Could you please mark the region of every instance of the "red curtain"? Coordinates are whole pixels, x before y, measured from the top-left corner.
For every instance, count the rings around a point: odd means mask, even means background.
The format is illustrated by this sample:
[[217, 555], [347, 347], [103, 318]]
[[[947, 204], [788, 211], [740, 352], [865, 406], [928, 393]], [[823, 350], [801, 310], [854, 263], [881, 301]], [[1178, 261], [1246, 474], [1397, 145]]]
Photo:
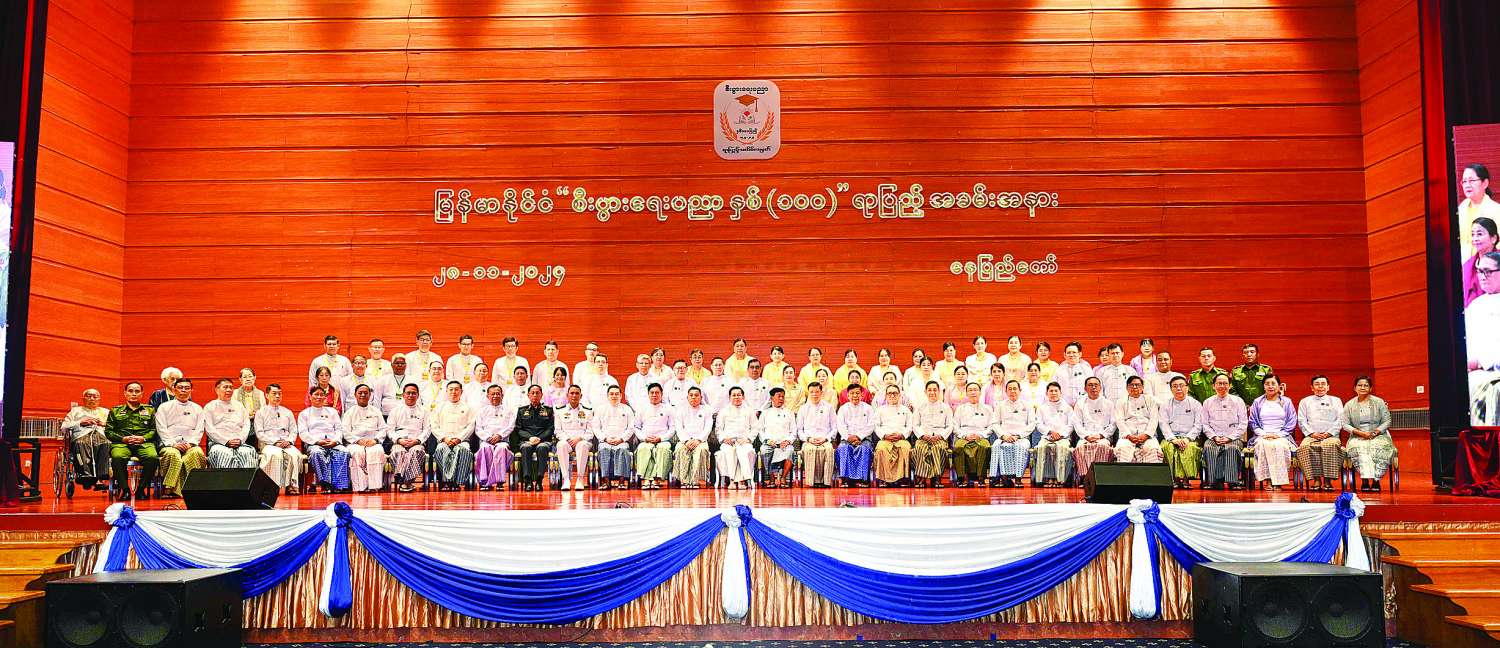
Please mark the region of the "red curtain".
[[1458, 454], [1455, 464], [1455, 485], [1452, 493], [1460, 495], [1479, 495], [1491, 497], [1500, 497], [1500, 429], [1472, 429], [1460, 432], [1458, 443]]

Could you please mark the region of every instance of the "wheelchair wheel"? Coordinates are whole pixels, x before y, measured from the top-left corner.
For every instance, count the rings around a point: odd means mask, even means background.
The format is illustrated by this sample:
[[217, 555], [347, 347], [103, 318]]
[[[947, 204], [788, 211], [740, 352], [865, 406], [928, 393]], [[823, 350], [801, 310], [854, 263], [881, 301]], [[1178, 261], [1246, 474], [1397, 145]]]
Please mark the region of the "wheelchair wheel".
[[65, 448], [60, 450], [56, 454], [52, 473], [52, 486], [55, 499], [60, 498], [64, 491], [66, 486], [71, 486], [71, 481], [69, 473], [69, 463], [67, 449]]
[[75, 493], [76, 482], [72, 479], [69, 479], [66, 483], [65, 490], [64, 488], [65, 494], [68, 499], [72, 499]]

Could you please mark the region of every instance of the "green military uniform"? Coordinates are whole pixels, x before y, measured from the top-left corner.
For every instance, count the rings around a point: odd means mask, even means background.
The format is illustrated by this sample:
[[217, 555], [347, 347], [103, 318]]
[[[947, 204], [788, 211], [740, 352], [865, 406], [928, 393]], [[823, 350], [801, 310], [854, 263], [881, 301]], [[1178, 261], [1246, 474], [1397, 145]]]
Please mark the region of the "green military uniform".
[[[554, 425], [554, 409], [548, 405], [528, 405], [518, 408], [515, 425], [508, 439], [511, 449], [520, 462], [520, 469], [523, 488], [540, 490], [541, 481], [546, 474], [552, 444], [555, 440]], [[539, 443], [535, 445], [528, 444], [531, 437], [539, 438]]]
[[1240, 365], [1235, 367], [1231, 373], [1231, 386], [1232, 392], [1240, 397], [1248, 407], [1253, 404], [1255, 400], [1264, 394], [1264, 381], [1266, 377], [1274, 373], [1273, 369], [1268, 365], [1258, 363], [1254, 365]]
[[1189, 395], [1201, 403], [1214, 395], [1213, 384], [1218, 375], [1229, 375], [1229, 372], [1221, 368], [1215, 367], [1209, 372], [1201, 368], [1193, 371], [1188, 378]]
[[[137, 458], [142, 468], [140, 486], [142, 490], [153, 481], [158, 467], [157, 436], [154, 407], [143, 403], [134, 409], [127, 404], [122, 404], [110, 410], [106, 420], [105, 435], [112, 444], [110, 449], [111, 465], [114, 480], [119, 493], [128, 493], [127, 468], [129, 459], [133, 456]], [[123, 439], [130, 436], [143, 436], [144, 442], [140, 444], [126, 444]]]

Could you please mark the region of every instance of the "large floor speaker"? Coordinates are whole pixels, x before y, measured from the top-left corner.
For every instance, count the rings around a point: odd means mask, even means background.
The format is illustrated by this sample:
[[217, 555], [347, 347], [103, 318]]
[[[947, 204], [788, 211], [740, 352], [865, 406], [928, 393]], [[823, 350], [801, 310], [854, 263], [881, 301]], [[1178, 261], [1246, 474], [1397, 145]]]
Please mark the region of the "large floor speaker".
[[1381, 575], [1326, 563], [1270, 563], [1204, 563], [1195, 566], [1192, 576], [1195, 640], [1208, 646], [1256, 648], [1267, 646], [1314, 648], [1384, 647], [1385, 627]]
[[273, 509], [279, 493], [279, 488], [269, 475], [259, 468], [231, 468], [227, 469], [199, 469], [191, 471], [184, 483], [182, 493], [186, 507], [190, 509]]
[[238, 569], [188, 569], [184, 570], [132, 570], [102, 573], [46, 583], [47, 648], [238, 648], [241, 644], [242, 625], [241, 574]]
[[1149, 499], [1159, 503], [1171, 503], [1173, 495], [1172, 473], [1169, 465], [1156, 463], [1133, 463], [1099, 462], [1092, 465], [1084, 481], [1085, 497], [1091, 503], [1127, 504], [1134, 499]]

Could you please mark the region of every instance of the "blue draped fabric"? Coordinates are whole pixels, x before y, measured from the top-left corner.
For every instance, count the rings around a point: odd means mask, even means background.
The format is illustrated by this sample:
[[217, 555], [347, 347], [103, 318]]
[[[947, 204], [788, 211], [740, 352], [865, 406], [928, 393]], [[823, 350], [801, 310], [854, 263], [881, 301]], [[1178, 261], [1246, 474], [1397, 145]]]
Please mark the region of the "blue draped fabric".
[[1152, 524], [1158, 522], [1159, 516], [1159, 507], [1153, 501], [1150, 506], [1144, 513], [1147, 524], [1146, 528], [1147, 536], [1147, 545], [1149, 553], [1154, 601], [1156, 602], [1156, 612], [1149, 618], [1154, 618], [1160, 616], [1162, 592], [1162, 579], [1158, 573], [1159, 557], [1160, 551], [1157, 539], [1152, 536]]
[[752, 587], [752, 583], [747, 535], [747, 527], [753, 516], [751, 508], [747, 505], [735, 505], [734, 509], [739, 522], [734, 530], [737, 534], [744, 575], [744, 590], [746, 598], [744, 610], [748, 613], [748, 606]]
[[[1190, 571], [1199, 563], [1209, 562], [1207, 556], [1188, 545], [1165, 525], [1160, 522], [1160, 507], [1154, 501], [1142, 511], [1151, 555], [1151, 574], [1157, 609], [1159, 614], [1161, 597], [1161, 578], [1157, 571], [1159, 563], [1158, 544], [1165, 549], [1183, 569]], [[1334, 514], [1307, 545], [1284, 558], [1281, 562], [1331, 562], [1344, 541], [1349, 520], [1358, 517], [1351, 505], [1353, 493], [1343, 492], [1336, 500]]]
[[[251, 598], [267, 591], [279, 584], [305, 565], [321, 544], [327, 529], [321, 524], [313, 525], [288, 542], [250, 561], [230, 566], [242, 571], [242, 598]], [[182, 569], [215, 567], [196, 563], [181, 557], [164, 547], [136, 524], [133, 510], [126, 507], [114, 524], [120, 531], [113, 543], [105, 566], [106, 571], [124, 571], [129, 548], [133, 546], [142, 569]]]
[[491, 574], [454, 566], [412, 550], [393, 541], [356, 516], [349, 517], [353, 533], [380, 565], [400, 582], [441, 607], [466, 615], [497, 622], [563, 624], [594, 616], [633, 601], [682, 570], [705, 550], [725, 524], [716, 514], [673, 539], [643, 553], [587, 567], [537, 574]]
[[969, 620], [1004, 610], [1040, 595], [1078, 572], [1113, 543], [1130, 524], [1124, 510], [1069, 539], [1024, 559], [977, 572], [935, 576], [897, 574], [852, 564], [813, 550], [753, 518], [746, 509], [741, 514], [751, 538], [777, 564], [802, 583], [841, 606], [872, 617], [895, 622], [933, 624]]
[[331, 617], [341, 617], [348, 613], [353, 604], [352, 583], [348, 552], [348, 533], [353, 520], [353, 510], [346, 502], [336, 502], [333, 507], [336, 521], [332, 550], [331, 564], [325, 575], [325, 580], [320, 596], [320, 611]]
[[132, 541], [132, 535], [138, 532], [135, 528], [136, 516], [133, 508], [124, 505], [119, 512], [117, 518], [110, 524], [115, 528], [112, 532], [114, 536], [110, 543], [104, 566], [104, 571], [123, 571], [126, 567]]
[[[791, 576], [840, 606], [879, 619], [910, 623], [946, 623], [978, 618], [1013, 607], [1051, 589], [1077, 573], [1119, 538], [1137, 509], [1150, 559], [1150, 569], [1144, 569], [1145, 555], [1133, 560], [1134, 578], [1151, 578], [1158, 611], [1162, 588], [1157, 566], [1162, 547], [1186, 570], [1209, 559], [1161, 522], [1161, 509], [1153, 503], [1112, 516], [1037, 554], [988, 569], [964, 574], [925, 576], [886, 572], [823, 554], [756, 519], [750, 506], [736, 506], [734, 516], [712, 516], [670, 540], [641, 553], [576, 569], [530, 574], [495, 574], [453, 565], [399, 543], [356, 515], [346, 502], [334, 503], [328, 523], [314, 523], [290, 540], [234, 567], [244, 571], [243, 595], [246, 599], [266, 592], [306, 565], [321, 545], [327, 544], [330, 556], [324, 566], [319, 608], [331, 617], [346, 614], [354, 602], [348, 552], [351, 532], [387, 572], [422, 596], [445, 609], [486, 620], [509, 623], [562, 624], [594, 616], [633, 601], [672, 577], [703, 553], [726, 523], [739, 538], [728, 538], [732, 549], [743, 549], [748, 537]], [[156, 569], [211, 567], [181, 556], [154, 538], [129, 507], [122, 507], [110, 522], [115, 529], [102, 561], [104, 571], [122, 571], [133, 548], [142, 567]], [[1345, 493], [1336, 501], [1334, 514], [1305, 545], [1285, 557], [1285, 561], [1330, 562], [1357, 523], [1352, 494]], [[751, 592], [748, 550], [726, 555], [726, 565], [743, 566], [743, 592]], [[1142, 615], [1149, 613], [1144, 591], [1132, 597], [1132, 613]], [[739, 583], [741, 576], [728, 570], [723, 584]], [[1301, 520], [1315, 526], [1316, 515], [1308, 511]], [[745, 601], [735, 601], [736, 610], [744, 610]], [[207, 539], [213, 529], [198, 530]]]

